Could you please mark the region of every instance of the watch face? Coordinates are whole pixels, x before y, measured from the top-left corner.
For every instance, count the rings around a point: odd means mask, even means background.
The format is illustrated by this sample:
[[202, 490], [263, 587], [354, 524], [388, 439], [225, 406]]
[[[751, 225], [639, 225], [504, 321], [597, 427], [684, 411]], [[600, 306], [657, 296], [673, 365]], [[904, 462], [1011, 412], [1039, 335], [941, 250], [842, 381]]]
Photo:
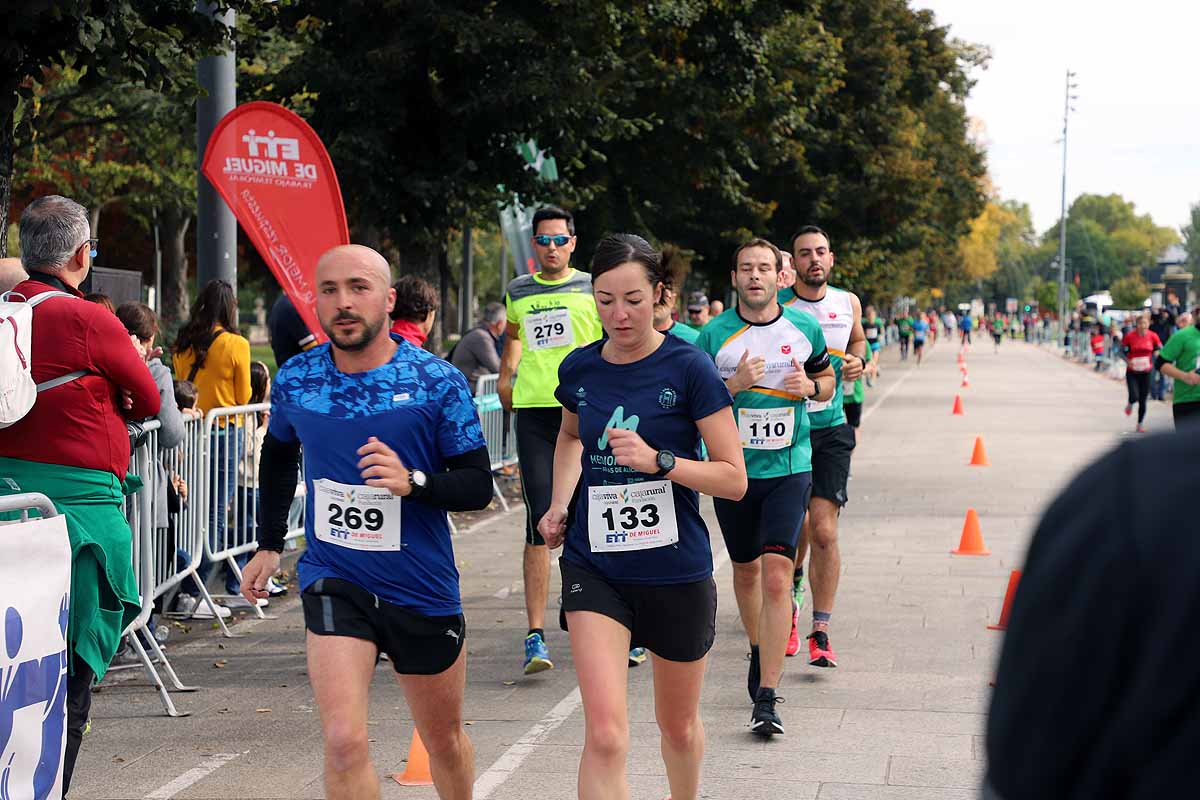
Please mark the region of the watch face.
[[422, 488], [426, 487], [427, 481], [426, 474], [419, 470], [414, 470], [412, 476], [412, 483]]
[[657, 463], [660, 470], [669, 470], [673, 468], [675, 464], [675, 457], [670, 451], [660, 451], [657, 455]]

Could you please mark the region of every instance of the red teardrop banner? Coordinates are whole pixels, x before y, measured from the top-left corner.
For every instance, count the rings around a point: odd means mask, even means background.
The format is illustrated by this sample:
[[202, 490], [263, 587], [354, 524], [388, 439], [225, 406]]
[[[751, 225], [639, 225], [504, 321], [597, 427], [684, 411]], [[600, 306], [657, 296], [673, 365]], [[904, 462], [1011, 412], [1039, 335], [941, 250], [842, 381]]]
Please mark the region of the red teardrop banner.
[[328, 153], [316, 133], [299, 115], [275, 103], [257, 101], [238, 106], [223, 118], [212, 133], [202, 163], [202, 171], [223, 198], [318, 342], [327, 340], [316, 315], [315, 267], [319, 256], [332, 247], [350, 242], [340, 187]]

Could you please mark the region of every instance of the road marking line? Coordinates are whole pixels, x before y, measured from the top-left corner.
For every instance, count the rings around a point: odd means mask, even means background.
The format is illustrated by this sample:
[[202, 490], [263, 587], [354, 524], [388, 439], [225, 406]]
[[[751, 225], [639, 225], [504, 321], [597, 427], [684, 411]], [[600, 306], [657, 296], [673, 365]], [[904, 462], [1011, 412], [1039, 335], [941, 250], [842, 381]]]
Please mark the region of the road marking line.
[[227, 763], [237, 758], [241, 754], [219, 753], [211, 756], [199, 766], [184, 773], [165, 785], [146, 795], [144, 800], [169, 800], [209, 775]]
[[881, 395], [878, 398], [873, 405], [863, 411], [861, 422], [865, 422], [876, 409], [897, 389], [910, 377], [917, 371], [911, 367], [902, 377], [893, 384]]
[[474, 785], [474, 797], [478, 800], [485, 800], [509, 778], [534, 751], [537, 745], [565, 722], [582, 703], [580, 688], [576, 687], [540, 720], [536, 723], [516, 742], [508, 748], [486, 772], [477, 779]]
[[[474, 785], [474, 800], [487, 800], [495, 790], [504, 784], [528, 757], [534, 753], [537, 745], [548, 737], [567, 720], [582, 703], [581, 691], [577, 686], [501, 755], [488, 770], [478, 777]], [[714, 574], [730, 561], [728, 552], [724, 548], [714, 560]]]

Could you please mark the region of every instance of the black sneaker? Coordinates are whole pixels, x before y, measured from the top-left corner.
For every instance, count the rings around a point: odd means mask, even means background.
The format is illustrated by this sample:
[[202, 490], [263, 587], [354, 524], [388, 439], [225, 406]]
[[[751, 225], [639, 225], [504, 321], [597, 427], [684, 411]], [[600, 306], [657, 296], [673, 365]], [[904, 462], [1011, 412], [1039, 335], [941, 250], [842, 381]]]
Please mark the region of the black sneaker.
[[759, 653], [757, 648], [752, 648], [750, 653], [746, 656], [749, 663], [747, 682], [748, 692], [752, 701], [756, 701], [759, 689], [760, 679], [760, 668]]
[[776, 703], [783, 703], [784, 699], [776, 696], [775, 689], [763, 687], [759, 689], [754, 705], [750, 727], [753, 734], [764, 738], [784, 734], [784, 728], [780, 718], [775, 709]]

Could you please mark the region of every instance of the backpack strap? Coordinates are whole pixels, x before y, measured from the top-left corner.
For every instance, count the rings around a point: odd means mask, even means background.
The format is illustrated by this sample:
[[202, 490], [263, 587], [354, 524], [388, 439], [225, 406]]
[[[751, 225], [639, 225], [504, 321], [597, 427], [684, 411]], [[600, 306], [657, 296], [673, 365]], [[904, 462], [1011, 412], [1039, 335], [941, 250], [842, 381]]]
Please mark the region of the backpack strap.
[[31, 308], [35, 307], [45, 300], [55, 297], [62, 297], [74, 299], [79, 299], [70, 294], [59, 291], [52, 291], [39, 294], [25, 301]]
[[73, 381], [87, 374], [85, 370], [77, 370], [56, 378], [40, 383], [36, 384], [36, 391], [40, 393], [57, 387]]
[[[73, 381], [87, 374], [85, 370], [77, 370], [41, 383], [36, 385], [36, 391], [40, 393], [57, 387]], [[25, 301], [32, 309], [45, 300], [54, 297], [63, 297], [73, 299], [79, 299], [70, 294], [59, 291], [52, 291], [39, 294]]]

